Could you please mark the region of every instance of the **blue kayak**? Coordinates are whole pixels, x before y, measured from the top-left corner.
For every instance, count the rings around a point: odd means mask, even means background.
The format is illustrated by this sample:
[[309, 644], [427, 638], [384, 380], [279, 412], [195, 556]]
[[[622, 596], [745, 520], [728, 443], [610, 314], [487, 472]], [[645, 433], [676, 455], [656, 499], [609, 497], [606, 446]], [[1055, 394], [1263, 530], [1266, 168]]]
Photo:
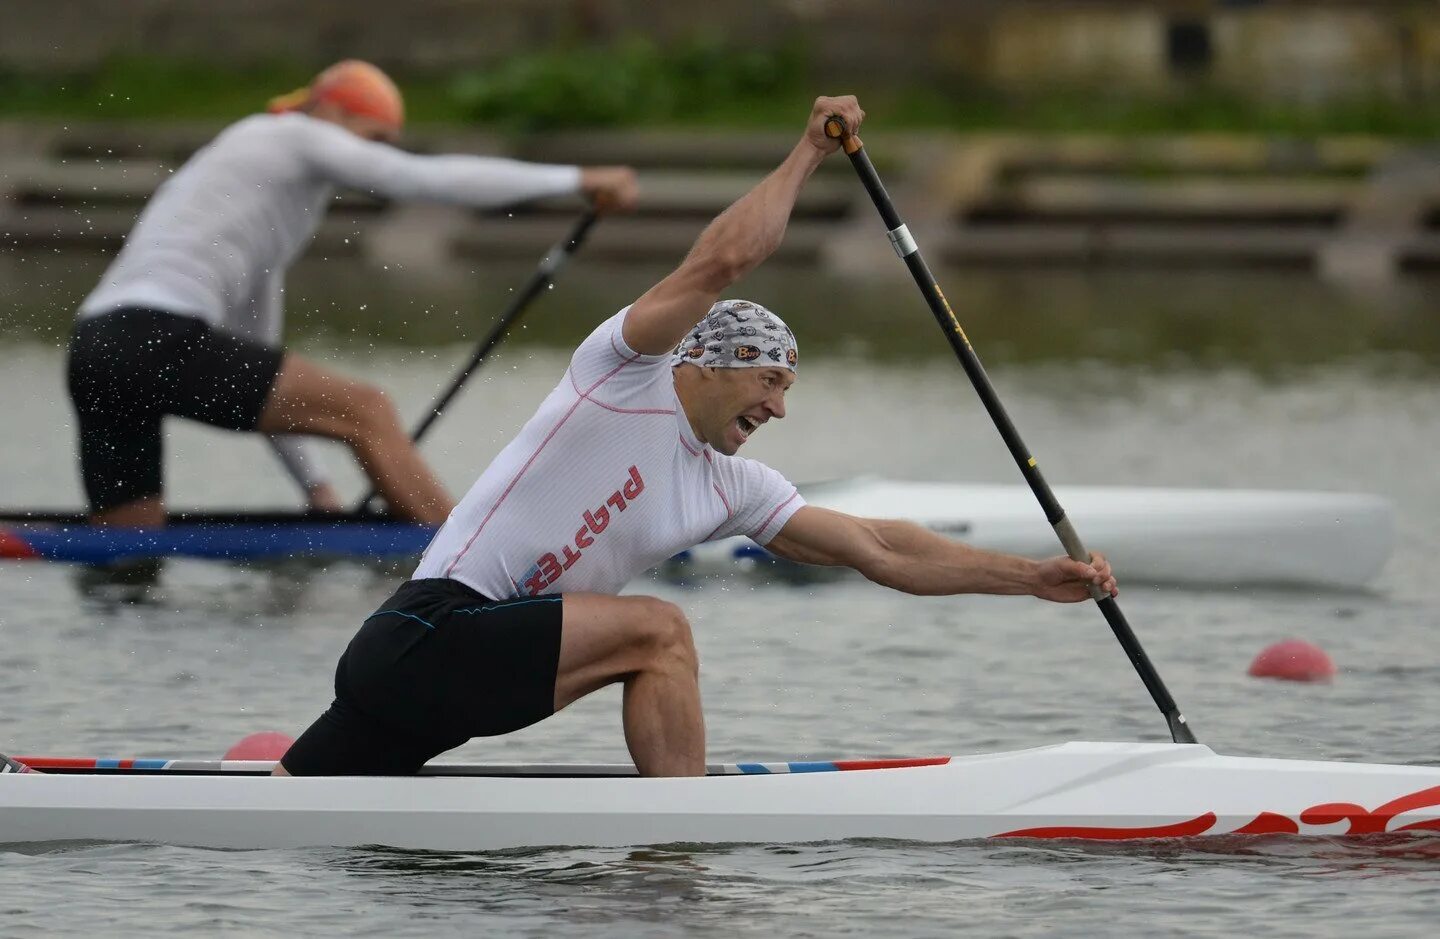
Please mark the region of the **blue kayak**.
[[84, 516], [54, 512], [32, 512], [0, 515], [0, 558], [99, 563], [172, 556], [225, 560], [274, 560], [297, 557], [374, 559], [419, 556], [436, 531], [435, 527], [375, 517], [330, 516], [314, 513], [173, 513], [164, 527], [141, 529], [90, 525]]
[[[293, 512], [217, 512], [171, 513], [165, 527], [143, 529], [92, 525], [82, 514], [47, 511], [0, 513], [0, 560], [39, 560], [99, 564], [168, 557], [183, 557], [227, 561], [274, 561], [296, 558], [375, 560], [419, 557], [436, 531], [435, 527], [374, 516], [346, 516]], [[730, 558], [771, 558], [769, 554], [747, 539], [737, 539], [723, 552]], [[675, 561], [689, 561], [690, 552], [682, 552]]]

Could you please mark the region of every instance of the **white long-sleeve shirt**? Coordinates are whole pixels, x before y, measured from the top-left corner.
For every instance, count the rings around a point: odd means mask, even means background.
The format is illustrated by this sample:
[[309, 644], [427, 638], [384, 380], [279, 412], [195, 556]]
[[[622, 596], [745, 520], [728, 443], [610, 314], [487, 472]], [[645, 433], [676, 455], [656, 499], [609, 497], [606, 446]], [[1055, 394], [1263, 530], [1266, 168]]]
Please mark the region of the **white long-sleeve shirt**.
[[[334, 124], [297, 113], [250, 116], [229, 127], [193, 157], [155, 192], [97, 287], [79, 307], [82, 319], [123, 307], [143, 307], [196, 317], [228, 332], [278, 348], [283, 332], [283, 275], [313, 237], [338, 186], [398, 200], [432, 201], [484, 208], [578, 191], [579, 167], [525, 163], [509, 159], [463, 155], [420, 156], [362, 138]], [[326, 478], [308, 440], [291, 434], [269, 438], [282, 462], [303, 488], [318, 485]]]

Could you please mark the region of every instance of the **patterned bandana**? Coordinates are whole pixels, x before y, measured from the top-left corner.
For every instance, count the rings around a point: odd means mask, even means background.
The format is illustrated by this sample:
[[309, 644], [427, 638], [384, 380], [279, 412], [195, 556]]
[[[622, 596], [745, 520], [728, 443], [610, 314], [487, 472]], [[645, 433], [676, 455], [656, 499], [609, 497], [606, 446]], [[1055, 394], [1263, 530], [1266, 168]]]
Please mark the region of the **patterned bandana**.
[[735, 299], [718, 301], [677, 347], [672, 356], [672, 366], [687, 362], [702, 367], [780, 367], [795, 371], [798, 360], [797, 344], [794, 334], [778, 316], [764, 307], [749, 301]]

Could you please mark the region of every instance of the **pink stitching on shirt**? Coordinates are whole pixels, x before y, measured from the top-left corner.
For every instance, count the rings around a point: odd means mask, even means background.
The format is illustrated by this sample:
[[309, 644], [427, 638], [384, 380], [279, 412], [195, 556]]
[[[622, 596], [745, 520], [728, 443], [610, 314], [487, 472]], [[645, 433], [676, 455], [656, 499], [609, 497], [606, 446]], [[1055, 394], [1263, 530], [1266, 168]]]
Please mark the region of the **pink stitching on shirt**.
[[712, 482], [712, 486], [721, 500], [726, 509], [727, 515], [727, 520], [734, 515], [733, 510], [730, 504], [724, 493], [716, 483]]
[[[629, 414], [658, 414], [675, 415], [675, 409], [630, 409], [608, 404], [591, 397], [592, 393], [615, 373], [607, 375], [589, 389], [582, 391], [578, 385], [572, 369], [568, 371], [573, 388], [578, 395], [596, 405], [616, 413]], [[612, 349], [617, 355], [624, 356], [624, 351], [617, 347], [615, 341], [615, 331], [611, 330], [610, 339]], [[621, 367], [632, 363], [641, 357], [641, 353], [635, 353], [625, 360]]]
[[[728, 499], [721, 488], [719, 487], [718, 483], [712, 480], [712, 486], [721, 500], [726, 510], [726, 519], [716, 526], [703, 540], [708, 541], [727, 523], [733, 518], [734, 511]], [[706, 449], [704, 452], [704, 456], [707, 462], [713, 466], [712, 450]]]
[[[639, 359], [642, 354], [636, 353], [630, 357], [625, 359], [614, 369], [600, 378], [594, 385], [582, 392], [580, 392], [573, 373], [573, 369], [569, 370], [571, 375], [572, 385], [582, 397], [588, 396], [625, 367]], [[617, 348], [617, 354], [624, 355]], [[613, 337], [612, 333], [612, 348], [614, 348]]]
[[750, 536], [754, 539], [758, 540], [758, 535], [762, 533], [779, 513], [791, 502], [798, 496], [798, 490], [793, 492], [791, 496], [781, 503]]
[[[616, 326], [611, 332], [609, 336], [610, 342], [612, 349], [618, 356], [625, 357], [626, 353], [625, 349], [620, 348], [616, 343], [616, 336], [623, 328], [623, 321], [622, 324]], [[633, 361], [644, 356], [644, 354], [636, 352], [628, 361]], [[656, 365], [665, 355], [664, 353], [650, 357], [656, 359]]]
[[[598, 381], [586, 392], [582, 394], [556, 424], [507, 486], [465, 545], [457, 554], [445, 572], [445, 576], [450, 576], [501, 505], [551, 440], [589, 394], [640, 357], [638, 352], [635, 356], [622, 362]], [[573, 387], [574, 383], [573, 370], [569, 370]]]
[[701, 542], [708, 542], [723, 527], [733, 518], [733, 510], [728, 500], [718, 485], [712, 481], [712, 486], [721, 500], [726, 509], [726, 518], [713, 529]]
[[[727, 520], [733, 516], [734, 511], [727, 497], [716, 482], [712, 479], [712, 485], [719, 496], [727, 511]], [[714, 463], [711, 451], [707, 449], [704, 453], [705, 460], [713, 466]]]
[[669, 415], [673, 416], [675, 413], [675, 409], [628, 409], [610, 405], [590, 397], [589, 395], [581, 395], [582, 399], [589, 401], [591, 403], [613, 412], [625, 414], [654, 414]]
[[578, 397], [573, 405], [557, 423], [507, 486], [470, 538], [445, 571], [445, 576], [450, 576], [483, 530], [524, 474], [538, 457], [540, 453], [579, 406], [584, 399]]

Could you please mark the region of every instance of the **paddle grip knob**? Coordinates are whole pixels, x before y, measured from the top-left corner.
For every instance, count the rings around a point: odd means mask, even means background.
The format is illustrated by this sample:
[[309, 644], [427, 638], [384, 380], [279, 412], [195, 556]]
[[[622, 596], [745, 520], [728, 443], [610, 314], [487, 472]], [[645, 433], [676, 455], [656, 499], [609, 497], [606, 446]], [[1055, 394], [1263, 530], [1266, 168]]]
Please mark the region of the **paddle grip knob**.
[[862, 145], [858, 137], [851, 135], [844, 119], [838, 115], [829, 115], [824, 124], [824, 132], [828, 138], [842, 141], [842, 146], [847, 154], [852, 154], [859, 150]]

